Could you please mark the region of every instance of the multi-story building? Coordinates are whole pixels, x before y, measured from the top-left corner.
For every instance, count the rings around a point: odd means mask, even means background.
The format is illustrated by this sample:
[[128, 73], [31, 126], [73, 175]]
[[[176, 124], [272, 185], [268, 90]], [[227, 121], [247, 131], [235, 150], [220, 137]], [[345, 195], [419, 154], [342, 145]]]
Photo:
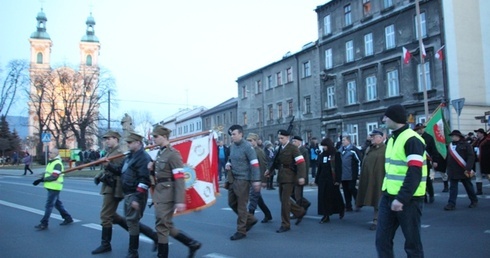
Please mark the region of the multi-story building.
[[209, 109], [202, 113], [203, 131], [213, 130], [218, 133], [218, 140], [222, 140], [227, 146], [232, 142], [227, 132], [229, 127], [236, 123], [237, 111], [237, 98], [231, 98], [214, 107]]
[[[69, 127], [59, 129], [69, 121], [64, 121], [68, 116], [67, 112], [83, 116], [89, 108], [92, 118], [86, 121], [95, 121], [98, 114], [98, 103], [87, 104], [87, 102], [97, 100], [97, 88], [99, 72], [98, 59], [100, 47], [100, 42], [94, 33], [95, 21], [91, 14], [86, 21], [86, 32], [79, 43], [80, 55], [80, 65], [78, 71], [68, 67], [60, 67], [55, 69], [51, 68], [51, 53], [52, 41], [46, 29], [47, 18], [42, 9], [37, 15], [37, 30], [31, 34], [29, 41], [31, 53], [29, 70], [31, 79], [29, 110], [29, 136], [39, 139], [43, 131], [59, 132], [52, 137], [51, 145], [54, 146], [54, 138], [57, 138], [58, 142], [62, 139], [65, 148], [73, 148], [80, 147]], [[84, 146], [97, 145], [97, 138], [93, 130], [97, 129], [95, 123], [91, 127], [92, 131], [86, 133], [84, 140]], [[69, 96], [73, 97], [68, 101]]]
[[208, 109], [204, 107], [198, 107], [191, 109], [186, 109], [182, 110], [171, 116], [157, 123], [171, 130], [172, 130], [171, 138], [182, 137], [204, 131], [203, 130], [202, 121], [202, 114]]

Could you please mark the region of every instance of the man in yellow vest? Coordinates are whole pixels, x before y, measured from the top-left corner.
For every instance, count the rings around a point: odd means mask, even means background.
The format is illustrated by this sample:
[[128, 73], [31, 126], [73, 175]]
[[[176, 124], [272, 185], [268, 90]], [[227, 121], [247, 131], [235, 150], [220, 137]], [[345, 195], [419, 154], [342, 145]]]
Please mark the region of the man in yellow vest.
[[424, 257], [423, 248], [420, 234], [422, 209], [426, 188], [427, 166], [426, 161], [424, 140], [415, 131], [411, 130], [406, 122], [407, 117], [405, 108], [399, 104], [388, 107], [384, 115], [383, 120], [387, 128], [393, 130], [392, 135], [386, 144], [385, 161], [385, 170], [386, 172], [382, 188], [383, 194], [379, 206], [378, 224], [376, 234], [376, 249], [380, 258], [390, 257], [394, 257], [393, 246], [393, 240], [397, 229], [400, 225], [405, 238], [405, 251], [408, 258], [420, 257]]
[[65, 209], [62, 203], [59, 198], [59, 195], [63, 187], [63, 166], [62, 161], [59, 155], [59, 150], [55, 148], [48, 151], [49, 159], [48, 163], [46, 167], [46, 171], [43, 178], [38, 179], [33, 182], [33, 185], [37, 186], [40, 182], [44, 182], [44, 186], [48, 192], [48, 195], [45, 207], [45, 213], [39, 225], [34, 227], [38, 230], [44, 230], [48, 228], [48, 224], [49, 220], [53, 207], [57, 209], [64, 220], [60, 225], [66, 225], [70, 224], [74, 221], [71, 216]]

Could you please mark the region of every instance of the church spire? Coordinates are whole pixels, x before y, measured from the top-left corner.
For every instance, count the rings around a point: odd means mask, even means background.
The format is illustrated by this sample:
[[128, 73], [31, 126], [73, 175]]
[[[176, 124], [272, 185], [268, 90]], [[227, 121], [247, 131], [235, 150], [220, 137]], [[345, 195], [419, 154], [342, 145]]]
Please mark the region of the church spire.
[[37, 22], [37, 30], [31, 34], [31, 38], [36, 39], [50, 39], [50, 37], [48, 33], [46, 31], [46, 26], [47, 18], [44, 12], [42, 7], [39, 13], [38, 13], [36, 18]]
[[95, 28], [95, 21], [92, 15], [92, 13], [91, 12], [86, 21], [86, 34], [83, 36], [81, 41], [84, 42], [99, 42], [98, 38], [95, 35], [94, 26]]

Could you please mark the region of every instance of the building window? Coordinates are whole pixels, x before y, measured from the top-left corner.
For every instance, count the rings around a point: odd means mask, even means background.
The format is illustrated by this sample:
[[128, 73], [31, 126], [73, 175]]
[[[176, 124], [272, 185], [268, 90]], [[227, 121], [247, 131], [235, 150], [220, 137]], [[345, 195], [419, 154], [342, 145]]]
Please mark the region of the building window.
[[293, 81], [293, 71], [291, 67], [286, 70], [287, 76], [287, 81], [288, 83]]
[[278, 118], [280, 119], [284, 117], [283, 116], [282, 103], [277, 103]]
[[274, 119], [273, 112], [273, 105], [268, 105], [268, 120], [272, 120]]
[[371, 123], [367, 123], [366, 126], [367, 131], [368, 135], [375, 129], [378, 129], [378, 124], [377, 122], [373, 122]]
[[310, 61], [308, 61], [303, 63], [303, 78], [306, 77], [307, 77], [311, 76], [311, 72]]
[[262, 92], [262, 84], [261, 80], [257, 80], [255, 83], [255, 94], [263, 93]]
[[344, 7], [344, 24], [345, 22], [344, 26], [348, 26], [352, 24], [351, 10], [351, 6], [350, 4], [345, 6]]
[[369, 0], [363, 0], [363, 12], [364, 16], [369, 16], [371, 13], [371, 1]]
[[[428, 37], [427, 36], [426, 19], [425, 12], [421, 13], [420, 12], [421, 26], [421, 32], [422, 38]], [[418, 33], [418, 20], [416, 15], [415, 17], [415, 38], [419, 39], [418, 38], [419, 34]]]
[[[431, 63], [428, 62], [424, 63], [425, 72], [426, 86], [426, 90], [430, 90], [431, 89], [430, 70], [430, 64]], [[421, 65], [420, 64], [417, 66], [418, 74], [418, 88], [419, 92], [423, 92], [422, 81], [423, 80], [422, 73]]]
[[394, 26], [393, 24], [386, 27], [385, 28], [385, 35], [386, 45], [386, 49], [391, 49], [395, 47], [395, 33]]
[[40, 52], [37, 53], [37, 58], [36, 63], [38, 64], [42, 64], [43, 62], [43, 54]]
[[348, 134], [351, 138], [351, 143], [356, 146], [360, 145], [359, 144], [358, 127], [358, 125], [356, 124], [348, 124], [346, 125], [347, 129], [347, 136]]
[[364, 38], [365, 48], [365, 56], [370, 56], [374, 54], [373, 40], [373, 36], [372, 33], [367, 33], [369, 34], [365, 34]]
[[289, 117], [293, 116], [294, 112], [293, 103], [293, 101], [291, 100], [287, 102], [288, 104], [288, 117]]
[[216, 117], [216, 124], [218, 125], [222, 124], [221, 121], [220, 117], [218, 114]]
[[276, 85], [278, 86], [283, 84], [282, 81], [282, 74], [281, 72], [277, 72], [276, 75], [276, 83], [277, 81]]
[[389, 71], [387, 73], [388, 94], [388, 97], [392, 97], [400, 95], [399, 94], [399, 84], [398, 71], [396, 68], [395, 70]]
[[356, 83], [355, 81], [348, 81], [347, 84], [347, 103], [348, 105], [352, 105], [357, 103]]
[[268, 76], [267, 77], [267, 86], [266, 84], [267, 90], [272, 89], [273, 85], [273, 83], [272, 76], [270, 75]]
[[346, 56], [346, 62], [350, 62], [354, 61], [354, 51], [353, 40], [352, 40], [345, 42]]
[[86, 65], [88, 66], [92, 66], [92, 56], [91, 55], [87, 55], [86, 60]]
[[258, 116], [258, 123], [262, 123], [262, 108], [258, 108], [257, 110]]
[[200, 121], [198, 122], [197, 123], [197, 130], [201, 130], [201, 125], [202, 125]]
[[372, 101], [377, 99], [377, 80], [375, 76], [374, 75], [366, 78], [366, 95], [367, 101]]
[[246, 125], [248, 124], [248, 119], [247, 114], [245, 111], [243, 114], [243, 124]]
[[311, 112], [311, 98], [312, 97], [308, 96], [304, 98], [304, 113], [306, 114], [310, 114]]
[[331, 17], [332, 16], [328, 15], [324, 17], [323, 21], [323, 25], [324, 35], [328, 35], [331, 34]]
[[336, 106], [335, 97], [335, 86], [330, 86], [328, 87], [327, 88], [327, 100], [326, 107], [329, 108], [334, 108]]
[[246, 85], [242, 86], [242, 98], [247, 98], [247, 92]]
[[330, 48], [325, 51], [325, 69], [332, 69], [333, 67], [333, 63], [332, 48]]
[[383, 0], [383, 6], [384, 8], [388, 8], [392, 6], [393, 5], [393, 1], [391, 0]]
[[234, 124], [234, 120], [233, 119], [234, 115], [233, 117], [233, 112], [230, 112], [230, 124]]

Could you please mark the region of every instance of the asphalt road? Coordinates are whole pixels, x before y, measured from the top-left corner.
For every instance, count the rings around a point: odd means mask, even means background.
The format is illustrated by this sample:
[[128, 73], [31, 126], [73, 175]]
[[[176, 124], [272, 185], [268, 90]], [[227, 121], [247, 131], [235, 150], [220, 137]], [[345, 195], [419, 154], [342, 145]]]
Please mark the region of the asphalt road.
[[[174, 221], [177, 227], [204, 244], [195, 257], [219, 258], [272, 257], [376, 257], [374, 242], [375, 232], [368, 230], [372, 216], [372, 207], [365, 207], [359, 212], [348, 212], [342, 221], [336, 216], [331, 216], [331, 223], [319, 224], [321, 216], [317, 215], [317, 187], [306, 187], [304, 195], [313, 203], [301, 225], [293, 225], [291, 231], [279, 234], [274, 231], [280, 227], [280, 206], [277, 191], [269, 190], [262, 191], [266, 203], [273, 213], [273, 221], [265, 224], [259, 223], [250, 231], [245, 239], [234, 241], [228, 239], [236, 230], [236, 215], [227, 207], [227, 191], [222, 189], [215, 205], [201, 211], [176, 217]], [[62, 201], [75, 220], [73, 224], [66, 226], [57, 225], [62, 221], [55, 209], [52, 215], [48, 230], [37, 232], [34, 228], [42, 217], [47, 191], [40, 185], [36, 187], [32, 186], [33, 176], [19, 176], [23, 171], [8, 171], [0, 169], [0, 257], [126, 257], [129, 238], [128, 233], [115, 226], [112, 243], [112, 252], [93, 256], [90, 252], [100, 244], [99, 212], [101, 203], [98, 187], [94, 185], [91, 179], [75, 178], [67, 178], [61, 196]], [[479, 197], [479, 206], [475, 209], [467, 208], [469, 201], [461, 185], [456, 211], [444, 211], [443, 208], [447, 201], [448, 193], [441, 193], [443, 183], [435, 182], [436, 198], [435, 203], [425, 205], [422, 218], [422, 236], [424, 245], [425, 257], [490, 257], [490, 182], [484, 181], [484, 195]], [[187, 257], [187, 248], [172, 238], [170, 244], [170, 257]], [[156, 257], [156, 253], [152, 251], [152, 243], [149, 239], [142, 237], [140, 243], [140, 257]], [[403, 247], [404, 239], [400, 229], [395, 238], [395, 252], [397, 257], [406, 257]], [[154, 209], [146, 209], [142, 222], [150, 226], [154, 225]], [[263, 214], [259, 211], [256, 215], [261, 221]], [[121, 204], [119, 214], [123, 213]]]

